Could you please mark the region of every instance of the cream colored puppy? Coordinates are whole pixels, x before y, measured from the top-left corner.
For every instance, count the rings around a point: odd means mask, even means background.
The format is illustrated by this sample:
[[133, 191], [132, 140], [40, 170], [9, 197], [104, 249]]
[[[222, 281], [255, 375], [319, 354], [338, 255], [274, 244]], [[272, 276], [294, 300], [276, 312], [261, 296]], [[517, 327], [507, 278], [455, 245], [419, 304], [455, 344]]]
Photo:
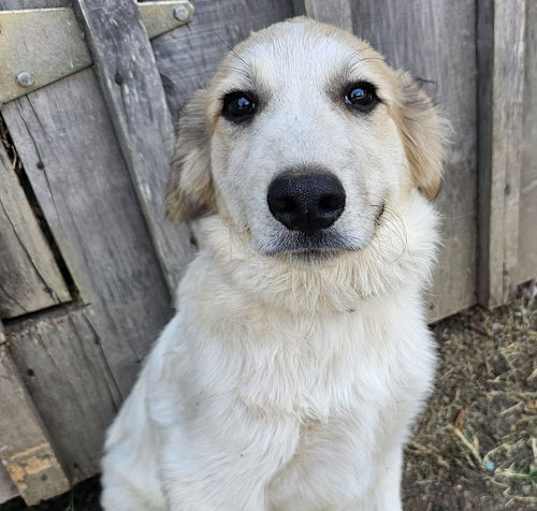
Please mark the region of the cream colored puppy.
[[393, 70], [365, 43], [335, 28], [301, 18], [280, 23], [252, 35], [227, 56], [207, 88], [196, 93], [180, 117], [177, 149], [167, 201], [169, 215], [178, 220], [200, 219], [195, 227], [202, 248], [183, 279], [178, 292], [178, 312], [161, 334], [132, 392], [108, 434], [103, 465], [103, 506], [108, 511], [399, 511], [403, 445], [431, 387], [435, 363], [434, 345], [426, 324], [422, 292], [429, 279], [437, 245], [437, 216], [430, 201], [437, 194], [441, 179], [442, 123], [430, 102], [408, 75]]

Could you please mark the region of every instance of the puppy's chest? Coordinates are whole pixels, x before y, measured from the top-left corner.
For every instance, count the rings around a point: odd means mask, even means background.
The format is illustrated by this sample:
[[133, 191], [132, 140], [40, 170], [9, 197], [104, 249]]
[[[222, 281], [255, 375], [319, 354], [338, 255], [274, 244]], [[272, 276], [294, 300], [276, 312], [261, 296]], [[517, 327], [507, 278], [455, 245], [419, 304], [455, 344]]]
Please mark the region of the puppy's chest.
[[320, 421], [371, 405], [375, 407], [388, 405], [389, 401], [397, 399], [390, 379], [402, 377], [406, 370], [398, 361], [393, 348], [386, 349], [391, 343], [385, 337], [389, 333], [366, 328], [360, 322], [326, 320], [307, 325], [289, 326], [286, 332], [271, 332], [272, 338], [258, 344], [254, 353], [244, 355], [238, 388], [241, 400], [249, 406], [270, 414], [279, 413], [292, 415], [304, 423]]

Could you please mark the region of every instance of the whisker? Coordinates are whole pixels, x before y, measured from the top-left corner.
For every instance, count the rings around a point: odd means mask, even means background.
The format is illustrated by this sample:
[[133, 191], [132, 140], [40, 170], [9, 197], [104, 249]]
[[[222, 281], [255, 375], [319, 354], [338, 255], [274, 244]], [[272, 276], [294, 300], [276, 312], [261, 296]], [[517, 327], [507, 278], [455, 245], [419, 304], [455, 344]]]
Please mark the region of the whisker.
[[[386, 228], [391, 230], [394, 234], [398, 236], [402, 246], [400, 253], [397, 256], [391, 263], [397, 263], [404, 255], [407, 251], [408, 247], [408, 235], [406, 225], [398, 213], [388, 206], [385, 206], [384, 214], [379, 219], [379, 224], [377, 225], [383, 224]], [[374, 247], [380, 251], [382, 243], [379, 243], [379, 246]], [[381, 236], [380, 240], [381, 242], [385, 239]], [[395, 245], [390, 248], [395, 248]]]

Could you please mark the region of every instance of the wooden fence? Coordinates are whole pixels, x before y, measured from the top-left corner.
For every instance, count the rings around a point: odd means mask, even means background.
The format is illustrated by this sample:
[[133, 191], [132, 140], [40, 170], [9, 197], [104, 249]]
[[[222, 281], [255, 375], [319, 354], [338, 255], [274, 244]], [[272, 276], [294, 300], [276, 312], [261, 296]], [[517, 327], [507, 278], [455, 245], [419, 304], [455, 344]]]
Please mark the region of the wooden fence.
[[[140, 23], [141, 5], [125, 0], [37, 0], [0, 0], [0, 79], [10, 61], [20, 90], [1, 106], [0, 145], [0, 320], [0, 428], [0, 498], [0, 502], [20, 493], [29, 504], [58, 493], [98, 471], [103, 434], [132, 385], [144, 356], [171, 313], [171, 293], [195, 250], [187, 226], [172, 226], [164, 220], [161, 202], [173, 137], [173, 118], [194, 90], [204, 85], [227, 50], [254, 30], [302, 13], [343, 26], [371, 42], [392, 65], [410, 70], [442, 107], [454, 126], [444, 188], [438, 202], [444, 217], [444, 244], [430, 297], [431, 320], [444, 317], [479, 302], [491, 306], [505, 303], [513, 286], [537, 276], [537, 3], [532, 0], [302, 0], [194, 0], [194, 14], [185, 2], [168, 2], [168, 15], [187, 23], [152, 39], [151, 16]], [[32, 13], [39, 19], [67, 20], [48, 35], [44, 25], [38, 30], [24, 29], [31, 13], [18, 13], [16, 35], [24, 40], [8, 55], [12, 10], [63, 7], [63, 10]], [[61, 45], [49, 52], [60, 36], [76, 38], [76, 59]], [[71, 59], [71, 69], [54, 76], [59, 60]], [[163, 2], [146, 2], [144, 8], [162, 8]], [[25, 54], [40, 33], [40, 45]]]

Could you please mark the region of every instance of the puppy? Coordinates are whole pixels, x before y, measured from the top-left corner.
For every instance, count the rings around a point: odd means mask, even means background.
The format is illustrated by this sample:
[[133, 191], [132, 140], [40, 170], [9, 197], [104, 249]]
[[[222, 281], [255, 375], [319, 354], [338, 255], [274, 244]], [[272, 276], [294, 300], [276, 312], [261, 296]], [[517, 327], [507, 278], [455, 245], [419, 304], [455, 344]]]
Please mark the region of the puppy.
[[341, 30], [302, 18], [276, 24], [251, 36], [227, 56], [206, 89], [197, 92], [180, 115], [177, 147], [167, 199], [168, 216], [178, 221], [194, 220], [201, 250], [181, 281], [177, 295], [178, 312], [162, 332], [133, 390], [108, 433], [103, 468], [103, 506], [106, 511], [401, 511], [402, 450], [411, 426], [429, 393], [435, 366], [435, 350], [427, 325], [422, 293], [430, 278], [438, 237], [438, 217], [430, 201], [439, 193], [444, 125], [431, 102], [407, 74], [393, 70], [366, 43]]

